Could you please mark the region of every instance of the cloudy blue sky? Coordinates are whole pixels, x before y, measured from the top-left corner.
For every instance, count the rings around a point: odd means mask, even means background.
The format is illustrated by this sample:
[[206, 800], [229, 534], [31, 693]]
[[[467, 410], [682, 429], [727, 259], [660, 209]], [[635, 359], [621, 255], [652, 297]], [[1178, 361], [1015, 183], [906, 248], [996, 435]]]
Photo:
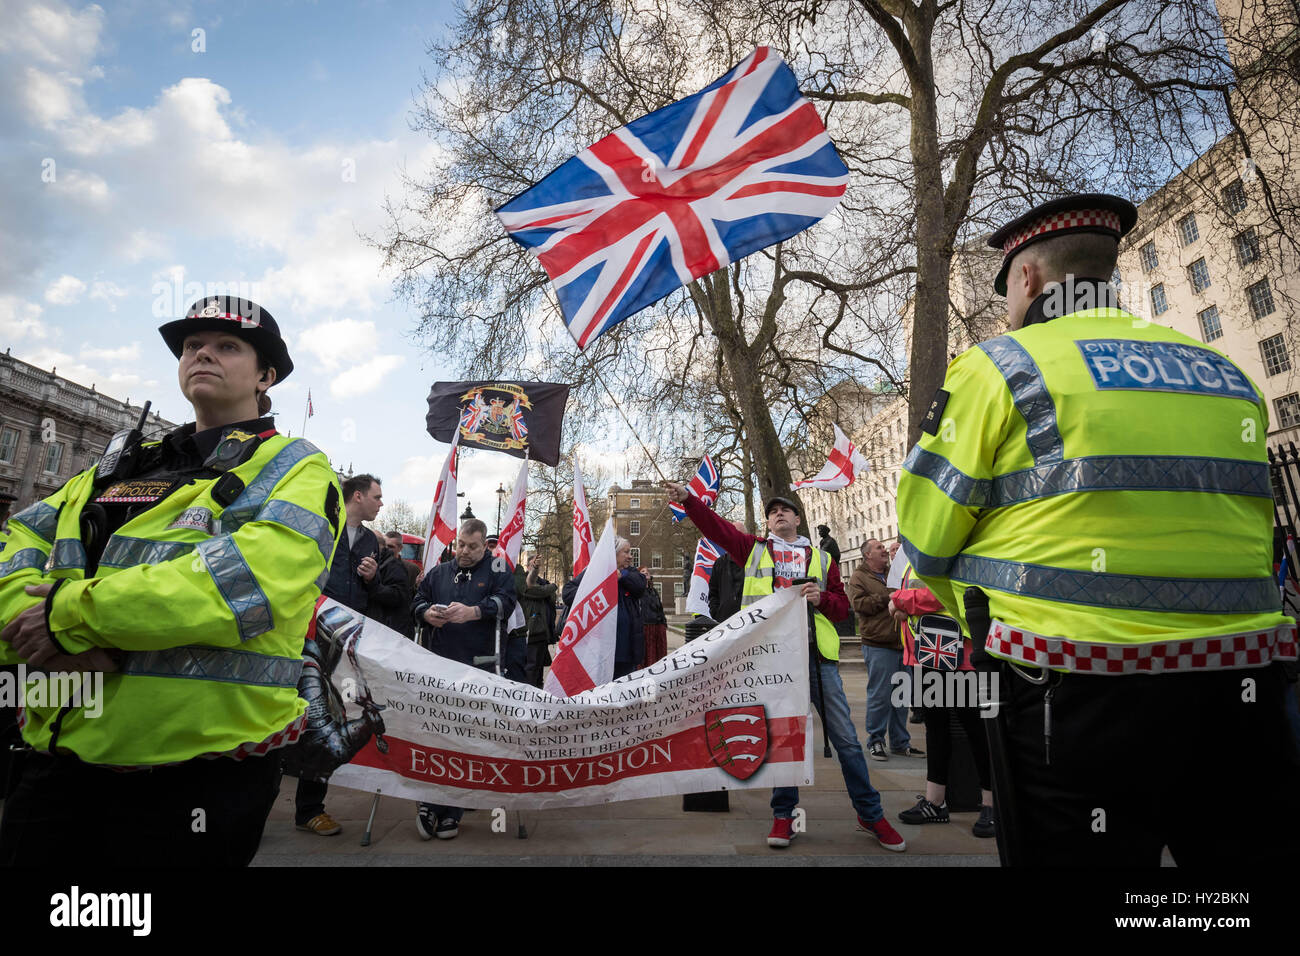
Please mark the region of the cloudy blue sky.
[[[299, 434], [309, 387], [316, 412], [305, 432], [339, 467], [373, 471], [384, 479], [386, 500], [403, 498], [425, 513], [446, 448], [424, 433], [425, 398], [432, 380], [448, 377], [449, 367], [410, 340], [415, 315], [391, 297], [391, 277], [380, 272], [380, 258], [357, 235], [381, 231], [383, 196], [399, 194], [398, 169], [420, 169], [431, 153], [429, 141], [406, 126], [413, 95], [430, 64], [425, 46], [444, 32], [452, 13], [450, 2], [162, 2], [135, 0], [97, 5], [59, 0], [0, 0], [0, 342], [18, 357], [119, 398], [150, 399], [163, 416], [186, 421], [190, 412], [176, 385], [176, 364], [155, 330], [212, 283], [239, 284], [278, 319], [297, 366], [290, 380], [272, 389], [280, 429]], [[461, 481], [480, 516], [495, 516], [497, 482], [510, 487], [519, 461], [481, 451], [466, 458]]]

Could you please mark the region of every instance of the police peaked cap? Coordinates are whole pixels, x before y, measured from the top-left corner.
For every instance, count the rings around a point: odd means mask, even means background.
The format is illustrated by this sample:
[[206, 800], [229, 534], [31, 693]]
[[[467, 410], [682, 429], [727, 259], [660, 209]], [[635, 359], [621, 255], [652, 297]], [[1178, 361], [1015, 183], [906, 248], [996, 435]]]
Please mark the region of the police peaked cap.
[[764, 510], [765, 519], [776, 505], [783, 505], [794, 511], [796, 515], [802, 517], [800, 508], [795, 502], [787, 498], [780, 496], [773, 496], [767, 500]]
[[277, 370], [276, 383], [286, 380], [294, 367], [275, 320], [268, 311], [250, 300], [231, 296], [210, 296], [193, 303], [187, 311], [185, 318], [164, 324], [158, 330], [177, 359], [181, 357], [185, 338], [192, 333], [203, 331], [216, 331], [229, 333], [250, 342], [265, 362]]
[[1062, 197], [1039, 205], [997, 230], [988, 238], [988, 245], [1003, 252], [1004, 258], [994, 282], [994, 291], [1005, 297], [1007, 288], [1006, 282], [1011, 261], [1018, 252], [1038, 241], [1072, 233], [1097, 233], [1113, 237], [1117, 242], [1132, 229], [1137, 219], [1137, 209], [1128, 201], [1113, 194], [1086, 193]]

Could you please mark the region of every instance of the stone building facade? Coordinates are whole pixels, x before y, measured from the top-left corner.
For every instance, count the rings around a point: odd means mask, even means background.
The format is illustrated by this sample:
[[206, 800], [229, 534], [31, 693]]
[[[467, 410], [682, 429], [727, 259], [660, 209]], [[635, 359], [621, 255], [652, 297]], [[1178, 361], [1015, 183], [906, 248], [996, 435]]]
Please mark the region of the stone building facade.
[[[112, 434], [138, 424], [142, 407], [118, 400], [16, 359], [7, 352], [0, 356], [0, 490], [17, 495], [13, 513], [54, 492], [71, 477], [97, 462]], [[178, 426], [151, 412], [144, 429], [145, 438], [155, 438]]]

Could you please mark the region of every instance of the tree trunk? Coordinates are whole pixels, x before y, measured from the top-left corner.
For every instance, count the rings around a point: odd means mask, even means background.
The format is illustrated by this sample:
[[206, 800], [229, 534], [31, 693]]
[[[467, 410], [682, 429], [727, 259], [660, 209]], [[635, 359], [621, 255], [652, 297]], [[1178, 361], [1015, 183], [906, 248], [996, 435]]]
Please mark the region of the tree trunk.
[[908, 421], [908, 445], [914, 444], [920, 438], [920, 426], [937, 388], [942, 384], [947, 364], [949, 329], [949, 286], [952, 252], [946, 226], [942, 161], [940, 154], [936, 95], [931, 48], [933, 16], [927, 5], [909, 10], [908, 32], [921, 76], [919, 82], [913, 83], [910, 145], [915, 181], [914, 206], [916, 219], [917, 279], [914, 300], [909, 366]]

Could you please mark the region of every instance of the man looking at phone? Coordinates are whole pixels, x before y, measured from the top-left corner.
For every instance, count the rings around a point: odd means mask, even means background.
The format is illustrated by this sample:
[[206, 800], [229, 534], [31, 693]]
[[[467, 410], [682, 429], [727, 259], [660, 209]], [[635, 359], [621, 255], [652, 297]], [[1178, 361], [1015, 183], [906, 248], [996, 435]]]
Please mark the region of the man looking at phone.
[[[779, 588], [793, 586], [800, 579], [811, 579], [797, 585], [810, 605], [810, 669], [816, 663], [810, 679], [810, 693], [834, 746], [859, 826], [891, 851], [904, 851], [907, 845], [885, 818], [878, 792], [871, 785], [863, 751], [856, 734], [838, 670], [839, 638], [832, 622], [845, 618], [850, 608], [836, 562], [797, 532], [801, 515], [795, 502], [779, 496], [768, 499], [765, 508], [768, 536], [753, 536], [736, 529], [678, 483], [665, 482], [670, 498], [684, 506], [688, 517], [704, 536], [726, 551], [744, 570], [741, 607], [755, 602]], [[771, 803], [774, 819], [767, 845], [786, 848], [793, 838], [793, 819], [798, 800], [797, 787], [774, 788]]]
[[[440, 563], [428, 571], [419, 584], [412, 605], [414, 615], [433, 628], [430, 649], [440, 656], [497, 673], [497, 656], [505, 647], [498, 647], [497, 626], [508, 619], [516, 603], [515, 579], [504, 558], [495, 558], [487, 551], [486, 524], [472, 517], [461, 524], [454, 546], [455, 560]], [[463, 809], [421, 802], [417, 815], [417, 829], [423, 839], [451, 839], [457, 836]]]

